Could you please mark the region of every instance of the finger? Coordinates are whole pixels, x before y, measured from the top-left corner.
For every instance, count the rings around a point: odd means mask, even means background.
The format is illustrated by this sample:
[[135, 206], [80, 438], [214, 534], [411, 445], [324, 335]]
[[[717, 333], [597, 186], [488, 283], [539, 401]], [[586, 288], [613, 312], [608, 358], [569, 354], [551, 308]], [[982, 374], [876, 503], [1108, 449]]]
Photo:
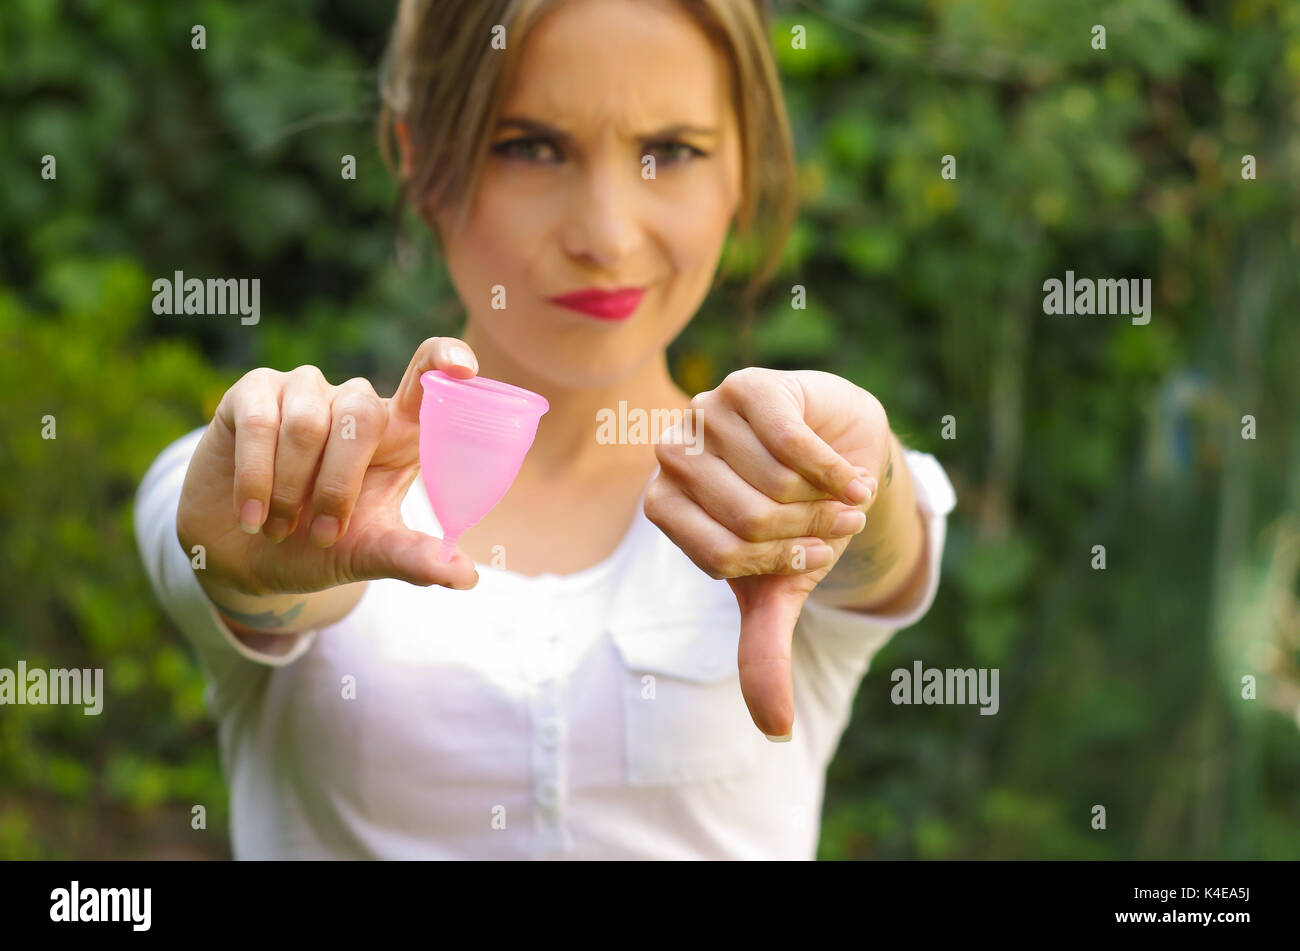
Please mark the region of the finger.
[[647, 518], [663, 531], [702, 571], [716, 579], [768, 574], [798, 574], [830, 565], [834, 557], [833, 550], [817, 537], [800, 537], [761, 542], [747, 542], [716, 521], [692, 499], [670, 483], [657, 478], [647, 489], [643, 507]]
[[[753, 486], [733, 470], [729, 458], [724, 460], [710, 453], [693, 457], [670, 455], [661, 467], [673, 475], [672, 481], [715, 520], [746, 542], [764, 542], [806, 536], [825, 538], [842, 537], [858, 533], [865, 526], [866, 516], [860, 509], [832, 500], [781, 503], [774, 500]], [[802, 477], [787, 470], [802, 482]]]
[[367, 470], [386, 428], [387, 407], [367, 380], [359, 377], [347, 381], [335, 390], [331, 409], [332, 419], [329, 436], [312, 489], [311, 507], [312, 521], [308, 535], [314, 543], [327, 548], [345, 534]]
[[697, 426], [700, 436], [696, 443], [707, 446], [707, 453], [696, 450], [693, 455], [685, 441], [675, 438], [675, 426], [662, 435], [655, 451], [661, 458], [676, 462], [683, 466], [708, 455], [721, 457], [751, 486], [772, 500], [784, 503], [825, 500], [829, 494], [813, 484], [798, 472], [781, 463], [763, 444], [745, 419], [720, 401], [712, 400], [696, 412]]
[[870, 497], [869, 487], [852, 464], [832, 448], [804, 421], [800, 406], [783, 387], [765, 386], [735, 387], [731, 397], [736, 411], [749, 425], [761, 442], [777, 461], [798, 473], [818, 489], [851, 505], [865, 503]]
[[738, 652], [738, 669], [742, 693], [755, 725], [771, 739], [781, 740], [791, 734], [794, 718], [794, 691], [791, 660], [793, 632], [807, 594], [790, 586], [786, 578], [737, 578], [730, 582], [741, 609], [741, 631]]
[[392, 400], [393, 409], [406, 419], [418, 421], [424, 392], [420, 377], [429, 370], [438, 369], [460, 379], [472, 378], [478, 372], [478, 362], [471, 349], [460, 339], [449, 337], [432, 337], [425, 340], [417, 349]]
[[280, 423], [277, 371], [262, 368], [248, 373], [225, 393], [214, 415], [234, 437], [234, 474], [233, 497], [235, 516], [244, 532], [255, 535], [259, 532], [267, 516], [274, 475], [274, 463]]
[[270, 513], [264, 529], [265, 537], [278, 543], [295, 531], [301, 509], [306, 499], [312, 477], [318, 466], [329, 435], [331, 423], [330, 386], [315, 366], [302, 366], [286, 374], [280, 397], [280, 432], [276, 450], [274, 483], [270, 499]]
[[458, 548], [449, 562], [439, 562], [437, 558], [442, 540], [408, 528], [404, 525], [394, 525], [379, 530], [356, 546], [352, 553], [348, 572], [356, 581], [394, 578], [422, 587], [437, 584], [462, 590], [472, 588], [479, 581], [473, 560]]

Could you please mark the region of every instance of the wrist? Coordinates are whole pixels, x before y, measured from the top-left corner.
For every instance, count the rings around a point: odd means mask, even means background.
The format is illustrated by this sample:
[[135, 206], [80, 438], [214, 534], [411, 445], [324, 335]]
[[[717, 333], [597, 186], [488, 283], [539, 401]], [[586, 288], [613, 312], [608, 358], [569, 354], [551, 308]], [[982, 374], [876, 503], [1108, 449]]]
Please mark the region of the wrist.
[[892, 602], [907, 591], [921, 573], [926, 537], [925, 524], [902, 445], [891, 431], [890, 451], [878, 480], [877, 497], [867, 511], [867, 525], [861, 533], [853, 537], [832, 570], [813, 590], [812, 596], [827, 604], [869, 609], [886, 601]]

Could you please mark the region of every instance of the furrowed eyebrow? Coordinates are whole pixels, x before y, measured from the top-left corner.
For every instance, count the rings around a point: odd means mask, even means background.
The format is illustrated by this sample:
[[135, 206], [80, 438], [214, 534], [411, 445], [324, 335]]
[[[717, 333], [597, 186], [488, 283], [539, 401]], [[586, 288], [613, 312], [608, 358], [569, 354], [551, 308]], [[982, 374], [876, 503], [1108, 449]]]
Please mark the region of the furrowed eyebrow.
[[[563, 143], [572, 143], [573, 139], [571, 134], [541, 121], [515, 116], [502, 118], [499, 123], [499, 131], [508, 127], [516, 128], [529, 134], [548, 137]], [[687, 123], [677, 123], [639, 137], [644, 140], [668, 139], [683, 135], [717, 135], [717, 129], [710, 127], [697, 126]]]

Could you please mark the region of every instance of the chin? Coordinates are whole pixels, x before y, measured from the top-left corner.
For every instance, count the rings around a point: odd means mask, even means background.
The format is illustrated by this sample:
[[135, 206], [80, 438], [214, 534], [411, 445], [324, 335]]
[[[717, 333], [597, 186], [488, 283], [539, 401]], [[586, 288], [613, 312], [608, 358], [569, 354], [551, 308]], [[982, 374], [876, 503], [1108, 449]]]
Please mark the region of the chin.
[[549, 348], [528, 353], [514, 353], [512, 357], [531, 372], [557, 387], [583, 389], [615, 386], [622, 381], [629, 379], [643, 369], [648, 361], [662, 353], [663, 348], [647, 347], [629, 353], [625, 344], [617, 347], [584, 348], [574, 347], [559, 351]]

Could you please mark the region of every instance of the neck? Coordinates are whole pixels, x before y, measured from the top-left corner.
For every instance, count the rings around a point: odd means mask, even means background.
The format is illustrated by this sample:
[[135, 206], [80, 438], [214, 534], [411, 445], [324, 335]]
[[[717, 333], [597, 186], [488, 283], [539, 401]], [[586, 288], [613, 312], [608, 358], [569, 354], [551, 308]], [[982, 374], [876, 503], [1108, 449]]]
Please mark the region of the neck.
[[686, 408], [690, 397], [673, 382], [667, 366], [666, 352], [660, 351], [631, 376], [603, 386], [569, 387], [537, 374], [499, 348], [471, 319], [462, 338], [472, 348], [479, 362], [479, 374], [526, 388], [546, 397], [550, 410], [541, 417], [535, 442], [524, 460], [517, 482], [577, 482], [598, 477], [612, 468], [630, 467], [644, 469], [647, 479], [655, 464], [654, 444], [603, 444], [597, 441], [599, 410], [618, 412], [620, 401], [626, 401], [627, 410]]

